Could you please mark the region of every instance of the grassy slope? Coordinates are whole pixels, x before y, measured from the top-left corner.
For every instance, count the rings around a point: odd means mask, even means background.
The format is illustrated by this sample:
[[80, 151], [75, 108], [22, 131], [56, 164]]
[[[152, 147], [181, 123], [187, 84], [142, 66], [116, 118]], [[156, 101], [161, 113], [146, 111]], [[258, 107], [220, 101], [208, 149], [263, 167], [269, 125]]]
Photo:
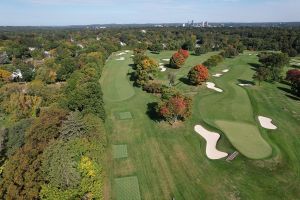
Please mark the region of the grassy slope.
[[[127, 144], [128, 150], [128, 158], [118, 160], [108, 159], [107, 166], [110, 172], [109, 179], [112, 187], [111, 196], [115, 200], [115, 191], [114, 178], [133, 175], [138, 177], [142, 199], [170, 199], [174, 196], [178, 199], [233, 199], [233, 196], [239, 196], [243, 199], [295, 199], [300, 195], [299, 184], [299, 171], [300, 161], [296, 152], [300, 152], [299, 122], [292, 112], [300, 113], [300, 106], [298, 102], [286, 97], [283, 91], [279, 90], [273, 85], [267, 84], [263, 86], [244, 90], [251, 95], [251, 102], [254, 108], [254, 114], [260, 114], [274, 118], [275, 123], [281, 128], [273, 132], [261, 129], [264, 138], [272, 145], [274, 158], [264, 161], [255, 161], [247, 159], [241, 156], [232, 163], [227, 163], [222, 160], [214, 161], [208, 160], [205, 155], [205, 141], [192, 130], [194, 125], [205, 120], [213, 131], [213, 125], [209, 123], [213, 117], [207, 118], [209, 110], [216, 104], [203, 104], [203, 101], [213, 92], [202, 87], [197, 88], [180, 83], [176, 86], [188, 94], [197, 92], [194, 101], [192, 117], [181, 126], [176, 128], [171, 128], [163, 124], [159, 124], [153, 121], [146, 115], [147, 109], [147, 104], [156, 101], [157, 97], [146, 93], [137, 88], [134, 88], [136, 95], [129, 99], [121, 102], [115, 102], [105, 99], [106, 109], [108, 114], [107, 127], [109, 134], [109, 144]], [[205, 55], [200, 57], [191, 56], [186, 64], [189, 66], [177, 71], [178, 79], [185, 74], [193, 64], [200, 63], [209, 56]], [[235, 150], [223, 135], [218, 145], [218, 149], [229, 152]], [[121, 111], [130, 111], [133, 115], [133, 120], [118, 120], [115, 114]], [[239, 69], [243, 79], [249, 79], [252, 74], [242, 74], [250, 66], [244, 65]], [[102, 79], [102, 86], [104, 91], [115, 90], [115, 84], [105, 84]], [[164, 52], [160, 55], [151, 55], [162, 58], [168, 58], [173, 52]], [[218, 66], [212, 71], [219, 71], [227, 67], [228, 63], [224, 63], [224, 66]], [[257, 62], [255, 56], [247, 58], [246, 62]], [[166, 79], [167, 72], [160, 75], [161, 79]], [[128, 69], [127, 62], [121, 61], [124, 65], [120, 66]], [[109, 60], [106, 69], [107, 71], [111, 65]], [[287, 111], [283, 113], [282, 107], [287, 107]], [[269, 99], [270, 94], [274, 95], [274, 99]], [[220, 85], [221, 78], [215, 82]], [[222, 97], [218, 101], [222, 103]], [[255, 120], [254, 116], [248, 116]], [[230, 115], [230, 109], [227, 114]]]

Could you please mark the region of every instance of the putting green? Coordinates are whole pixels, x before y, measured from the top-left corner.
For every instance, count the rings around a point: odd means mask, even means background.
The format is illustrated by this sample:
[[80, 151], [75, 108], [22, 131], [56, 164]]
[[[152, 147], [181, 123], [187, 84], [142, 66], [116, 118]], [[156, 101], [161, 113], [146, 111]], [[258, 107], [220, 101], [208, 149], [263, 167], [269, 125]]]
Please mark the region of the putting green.
[[270, 145], [263, 139], [257, 127], [251, 124], [238, 122], [228, 121], [215, 121], [216, 125], [222, 130], [235, 148], [239, 150], [242, 154], [250, 158], [255, 159], [260, 159], [265, 158], [271, 155], [272, 151], [272, 149]]
[[[110, 86], [108, 87], [103, 87], [104, 99], [108, 101], [114, 102], [118, 102], [126, 100], [132, 97], [135, 93], [135, 92], [132, 86], [129, 82], [129, 77], [127, 76], [128, 72], [130, 72], [131, 69], [130, 64], [132, 64], [132, 60], [130, 57], [131, 53], [128, 53], [124, 55], [120, 56], [115, 56], [121, 52], [117, 52], [116, 55], [115, 55], [111, 56], [107, 62], [102, 75], [101, 80], [100, 78], [101, 85]], [[125, 60], [115, 60], [119, 58], [124, 56]]]
[[121, 112], [119, 113], [118, 114], [118, 118], [121, 120], [132, 119], [132, 116], [131, 112]]

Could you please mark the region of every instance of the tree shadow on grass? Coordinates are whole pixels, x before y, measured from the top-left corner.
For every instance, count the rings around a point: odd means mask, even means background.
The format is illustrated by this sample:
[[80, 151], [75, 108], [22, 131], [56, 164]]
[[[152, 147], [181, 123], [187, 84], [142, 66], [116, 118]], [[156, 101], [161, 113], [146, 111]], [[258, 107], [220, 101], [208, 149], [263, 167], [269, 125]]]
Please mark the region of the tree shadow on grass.
[[191, 86], [193, 86], [188, 79], [189, 78], [183, 77], [182, 77], [178, 80], [184, 84]]
[[281, 87], [276, 87], [282, 91], [283, 91], [288, 94], [285, 94], [286, 96], [294, 100], [300, 101], [300, 98], [295, 95], [292, 90], [287, 88]]
[[255, 85], [255, 83], [256, 82], [247, 80], [241, 79], [237, 79], [237, 81], [241, 84], [248, 84]]
[[258, 68], [262, 66], [261, 65], [257, 63], [248, 63], [251, 67], [251, 68], [253, 71], [257, 71]]
[[161, 120], [160, 116], [159, 118], [156, 112], [156, 110], [155, 110], [158, 105], [158, 103], [156, 102], [152, 102], [147, 104], [147, 109], [146, 113], [150, 119], [156, 122], [160, 121]]

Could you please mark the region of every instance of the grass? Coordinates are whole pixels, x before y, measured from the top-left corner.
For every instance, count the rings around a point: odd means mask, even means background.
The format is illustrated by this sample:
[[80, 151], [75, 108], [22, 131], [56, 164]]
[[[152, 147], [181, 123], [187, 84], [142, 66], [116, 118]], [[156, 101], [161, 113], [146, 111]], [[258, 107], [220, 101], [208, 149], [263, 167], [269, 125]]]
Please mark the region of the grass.
[[127, 158], [128, 156], [127, 149], [127, 145], [113, 145], [113, 158], [116, 159], [123, 158]]
[[[248, 52], [234, 59], [226, 59], [224, 63], [209, 70], [211, 75], [227, 68], [231, 70], [221, 78], [211, 78], [220, 88], [224, 89], [224, 93], [218, 93], [208, 89], [204, 86], [195, 87], [185, 84], [184, 79], [191, 66], [203, 62], [214, 52], [200, 56], [190, 56], [185, 66], [178, 70], [168, 68], [166, 72], [159, 72], [159, 79], [167, 84], [167, 73], [172, 72], [176, 73], [177, 78], [176, 87], [193, 98], [193, 112], [191, 117], [180, 126], [173, 128], [165, 123], [158, 123], [152, 120], [147, 114], [148, 104], [157, 101], [158, 97], [146, 93], [140, 89], [133, 87], [127, 75], [128, 71], [124, 71], [122, 76], [129, 84], [134, 93], [130, 98], [119, 101], [110, 100], [111, 95], [104, 91], [105, 99], [106, 109], [108, 117], [106, 124], [109, 144], [126, 144], [132, 146], [128, 151], [129, 157], [125, 159], [113, 159], [110, 151], [105, 167], [109, 173], [107, 185], [111, 185], [111, 198], [116, 199], [117, 190], [114, 180], [119, 177], [136, 176], [139, 184], [141, 198], [146, 200], [165, 199], [223, 199], [297, 199], [300, 195], [300, 159], [299, 155], [300, 149], [300, 140], [299, 136], [300, 124], [300, 104], [289, 92], [289, 86], [280, 83], [274, 84], [264, 83], [260, 86], [245, 88], [237, 86], [240, 80], [252, 81], [253, 67], [249, 64], [259, 62], [254, 51], [250, 57]], [[193, 131], [193, 127], [197, 124], [202, 124], [210, 130], [221, 132], [227, 132], [217, 125], [217, 121], [226, 121], [250, 124], [259, 130], [263, 141], [267, 142], [272, 148], [272, 155], [262, 160], [253, 160], [240, 155], [231, 164], [223, 160], [211, 161], [205, 156], [205, 140]], [[278, 128], [274, 131], [267, 130], [260, 127], [257, 119], [258, 115], [271, 117]], [[108, 74], [113, 74], [110, 70], [114, 71], [114, 63], [117, 67], [127, 68], [131, 73], [131, 67], [126, 65], [131, 63], [130, 59], [117, 63], [113, 60], [109, 60], [104, 70]], [[236, 150], [224, 133], [222, 134], [217, 147], [221, 151], [232, 152]], [[121, 111], [129, 111], [134, 114], [133, 120], [119, 120], [114, 114]], [[116, 90], [116, 84], [112, 81], [106, 82], [103, 74], [101, 82], [103, 91]], [[157, 59], [168, 58], [172, 55], [173, 51], [166, 51], [159, 54], [149, 54]]]
[[126, 55], [121, 56], [127, 58], [123, 61], [117, 61], [116, 59], [120, 57], [115, 55], [117, 54], [113, 54], [109, 59], [103, 72], [101, 82], [102, 85], [108, 85], [111, 87], [103, 87], [104, 98], [108, 101], [112, 101], [116, 102], [125, 100], [130, 98], [135, 94], [131, 84], [128, 80], [128, 78], [127, 80], [128, 74], [127, 74], [130, 69], [130, 65], [131, 61], [130, 57], [131, 53], [127, 53]]
[[120, 120], [132, 119], [132, 115], [131, 112], [121, 112], [117, 114], [119, 115], [118, 116]]
[[139, 190], [139, 186], [137, 177], [126, 177], [122, 178], [117, 178], [115, 179], [116, 191], [117, 200], [139, 200], [141, 199]]
[[258, 159], [265, 158], [271, 155], [272, 153], [272, 149], [270, 145], [263, 139], [257, 127], [251, 124], [237, 122], [229, 121], [215, 121], [215, 122], [221, 130], [223, 130], [229, 140], [235, 147], [237, 149], [244, 155], [250, 158], [254, 159]]

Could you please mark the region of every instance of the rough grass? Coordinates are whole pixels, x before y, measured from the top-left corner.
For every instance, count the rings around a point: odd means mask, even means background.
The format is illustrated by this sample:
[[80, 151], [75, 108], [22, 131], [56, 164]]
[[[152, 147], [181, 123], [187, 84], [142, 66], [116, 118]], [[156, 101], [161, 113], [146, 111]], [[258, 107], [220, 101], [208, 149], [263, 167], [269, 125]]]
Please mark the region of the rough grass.
[[[300, 149], [300, 139], [299, 135], [300, 125], [300, 103], [289, 93], [288, 86], [279, 83], [275, 84], [264, 83], [259, 87], [242, 88], [238, 86], [241, 91], [235, 87], [239, 79], [251, 81], [254, 71], [249, 63], [258, 63], [257, 58], [253, 52], [251, 57], [246, 53], [234, 59], [228, 59], [221, 65], [210, 69], [210, 73], [213, 74], [227, 68], [232, 70], [220, 78], [211, 78], [212, 81], [225, 90], [223, 94], [219, 94], [202, 86], [196, 87], [185, 84], [182, 80], [186, 75], [189, 68], [206, 60], [212, 53], [199, 56], [190, 56], [185, 66], [179, 70], [171, 69], [160, 73], [159, 77], [163, 82], [167, 82], [167, 73], [171, 71], [177, 74], [177, 88], [193, 97], [193, 114], [183, 125], [173, 129], [168, 125], [155, 122], [147, 114], [147, 104], [158, 100], [158, 98], [139, 89], [132, 87], [136, 94], [130, 98], [119, 102], [105, 98], [106, 109], [108, 117], [106, 124], [109, 144], [127, 144], [134, 148], [128, 149], [129, 158], [122, 160], [109, 159], [105, 167], [108, 172], [112, 197], [116, 200], [117, 189], [114, 183], [114, 179], [120, 176], [137, 176], [139, 184], [141, 198], [146, 200], [177, 199], [270, 199], [274, 200], [285, 199], [297, 199], [300, 195], [300, 159], [299, 155]], [[214, 130], [219, 131], [214, 120], [237, 121], [243, 123], [256, 124], [264, 140], [272, 146], [272, 159], [252, 160], [240, 155], [231, 164], [222, 160], [212, 161], [205, 156], [205, 141], [192, 130], [195, 124], [202, 123]], [[270, 116], [278, 127], [275, 131], [265, 130], [260, 127], [257, 120], [257, 115]], [[223, 133], [218, 143], [218, 150], [232, 153], [235, 149]], [[121, 110], [133, 112], [135, 117], [131, 120], [118, 120], [114, 115]], [[102, 83], [105, 77], [101, 78], [103, 91], [116, 90], [115, 84], [111, 82]], [[157, 55], [150, 54], [158, 59], [171, 57], [173, 52], [167, 51]], [[120, 67], [131, 68], [127, 66], [120, 66], [121, 62], [115, 63]], [[125, 65], [131, 61], [129, 60], [122, 63]], [[112, 65], [106, 65], [105, 70], [110, 67]], [[127, 78], [125, 71], [123, 77]], [[249, 102], [252, 106], [249, 110]]]

